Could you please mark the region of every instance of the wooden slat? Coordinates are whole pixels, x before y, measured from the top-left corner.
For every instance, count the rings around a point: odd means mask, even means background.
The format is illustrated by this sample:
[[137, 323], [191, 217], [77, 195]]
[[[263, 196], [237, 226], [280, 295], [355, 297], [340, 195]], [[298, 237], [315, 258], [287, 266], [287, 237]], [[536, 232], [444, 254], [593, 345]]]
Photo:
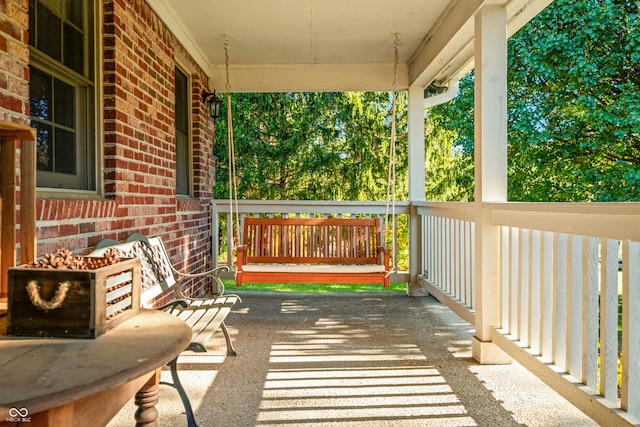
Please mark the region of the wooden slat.
[[31, 141], [35, 141], [36, 137], [36, 133], [35, 129], [24, 125], [2, 121], [0, 121], [0, 139], [9, 139]]
[[370, 264], [377, 262], [377, 249], [379, 236], [379, 220], [375, 219], [281, 218], [252, 218], [246, 217], [244, 223], [244, 243], [247, 247], [246, 263], [267, 263], [271, 262], [294, 263]]
[[25, 264], [30, 263], [35, 261], [37, 253], [36, 230], [36, 175], [35, 144], [35, 140], [23, 140], [21, 144], [20, 165], [20, 236], [21, 255], [20, 263]]
[[[244, 237], [243, 245], [247, 248], [246, 255], [243, 260], [244, 264], [260, 263], [277, 264], [290, 264], [371, 265], [384, 264], [388, 270], [388, 254], [381, 260], [379, 253], [379, 245], [381, 240], [380, 219], [362, 218], [253, 218], [245, 217], [244, 222]], [[244, 281], [270, 281], [324, 283], [381, 283], [388, 287], [390, 282], [386, 273], [372, 272], [361, 274], [343, 272], [325, 275], [282, 272], [277, 273], [249, 272], [242, 270], [242, 276], [237, 275], [237, 283]]]
[[379, 219], [357, 218], [286, 218], [261, 218], [245, 217], [245, 226], [257, 224], [278, 225], [299, 225], [340, 226], [359, 226], [378, 227]]
[[8, 269], [16, 265], [15, 237], [16, 227], [16, 217], [15, 213], [16, 209], [16, 155], [17, 141], [13, 139], [4, 139], [0, 140], [1, 146], [0, 159], [0, 178], [1, 186], [0, 190], [2, 202], [2, 210], [0, 240], [1, 251], [0, 256], [0, 278], [1, 282], [0, 291], [0, 296], [4, 296], [8, 294]]

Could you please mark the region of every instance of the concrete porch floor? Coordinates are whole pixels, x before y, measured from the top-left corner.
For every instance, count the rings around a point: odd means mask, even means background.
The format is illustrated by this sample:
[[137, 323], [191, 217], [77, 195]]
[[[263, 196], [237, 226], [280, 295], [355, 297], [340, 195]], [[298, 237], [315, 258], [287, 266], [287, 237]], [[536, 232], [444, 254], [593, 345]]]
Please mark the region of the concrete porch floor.
[[[471, 358], [472, 327], [431, 297], [408, 297], [400, 293], [372, 294], [299, 294], [238, 292], [244, 301], [236, 305], [227, 322], [239, 356], [225, 357], [224, 340], [220, 332], [211, 340], [208, 354], [183, 353], [178, 362], [182, 380], [189, 395], [199, 423], [202, 427], [291, 426], [588, 426], [596, 424], [519, 365], [481, 366]], [[177, 392], [171, 387], [161, 386], [158, 408], [160, 426], [186, 426], [186, 419]], [[134, 424], [135, 407], [131, 401], [110, 423], [109, 427], [130, 426]], [[163, 379], [171, 378], [165, 370]]]

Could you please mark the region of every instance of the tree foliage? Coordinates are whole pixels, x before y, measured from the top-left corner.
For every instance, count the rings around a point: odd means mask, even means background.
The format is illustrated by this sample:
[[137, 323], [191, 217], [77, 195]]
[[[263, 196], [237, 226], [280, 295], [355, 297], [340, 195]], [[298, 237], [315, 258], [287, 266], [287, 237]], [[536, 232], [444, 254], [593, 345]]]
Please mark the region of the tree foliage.
[[472, 201], [474, 192], [474, 160], [473, 156], [474, 136], [473, 71], [460, 80], [458, 95], [451, 102], [433, 107], [425, 112], [426, 175], [426, 199], [433, 201]]
[[[233, 128], [239, 197], [247, 199], [298, 200], [382, 200], [386, 198], [390, 140], [390, 93], [361, 92], [357, 93], [268, 93], [232, 95]], [[214, 143], [214, 152], [217, 158], [217, 182], [215, 192], [215, 198], [228, 198], [228, 177], [227, 122], [219, 119], [216, 124], [216, 137]], [[398, 102], [396, 151], [399, 181], [398, 188], [406, 196], [406, 145], [406, 96], [401, 95]]]
[[[549, 7], [509, 39], [508, 48], [508, 147], [509, 201], [640, 201], [640, 6], [638, 0], [555, 0]], [[271, 199], [386, 200], [390, 129], [390, 93], [263, 93], [232, 95], [233, 121], [240, 198]], [[474, 100], [474, 72], [461, 79], [459, 95], [451, 102], [426, 111], [426, 184], [428, 200], [473, 200]], [[398, 200], [407, 196], [407, 173], [406, 94], [401, 92], [398, 104], [397, 160]], [[218, 161], [215, 197], [228, 198], [226, 120], [217, 120], [214, 148]]]
[[[640, 24], [638, 0], [557, 0], [509, 40], [508, 86], [509, 172], [509, 199], [525, 201], [619, 201], [640, 200]], [[429, 115], [435, 127], [455, 133], [455, 147], [467, 156], [473, 154], [473, 74], [464, 79], [460, 95], [454, 103], [433, 108]]]

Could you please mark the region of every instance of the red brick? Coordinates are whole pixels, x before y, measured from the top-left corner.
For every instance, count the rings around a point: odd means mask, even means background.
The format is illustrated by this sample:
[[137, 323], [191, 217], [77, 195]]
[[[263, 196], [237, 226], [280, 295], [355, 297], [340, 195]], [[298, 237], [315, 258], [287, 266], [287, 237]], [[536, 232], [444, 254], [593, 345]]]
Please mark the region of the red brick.
[[68, 224], [64, 225], [60, 225], [59, 229], [59, 233], [60, 237], [69, 236], [73, 236], [78, 234], [79, 228], [77, 224]]

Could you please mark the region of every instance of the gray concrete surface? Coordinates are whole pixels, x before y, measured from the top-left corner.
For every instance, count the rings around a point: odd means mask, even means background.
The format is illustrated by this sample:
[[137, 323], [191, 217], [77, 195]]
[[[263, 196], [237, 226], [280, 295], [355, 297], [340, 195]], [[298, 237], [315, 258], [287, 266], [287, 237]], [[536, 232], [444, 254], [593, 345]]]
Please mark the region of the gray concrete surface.
[[[299, 294], [238, 292], [244, 301], [235, 307], [227, 322], [239, 355], [235, 357], [225, 357], [223, 334], [218, 334], [211, 340], [208, 354], [183, 353], [179, 361], [181, 376], [202, 427], [285, 426], [581, 426], [598, 425], [518, 365], [480, 366], [471, 357], [470, 339], [474, 330], [469, 325], [431, 297], [408, 297], [403, 294]], [[187, 424], [178, 395], [171, 387], [162, 386], [158, 406], [160, 426], [182, 426]], [[110, 423], [109, 427], [132, 426], [135, 407], [131, 401]], [[168, 372], [163, 372], [163, 379], [170, 379]]]

